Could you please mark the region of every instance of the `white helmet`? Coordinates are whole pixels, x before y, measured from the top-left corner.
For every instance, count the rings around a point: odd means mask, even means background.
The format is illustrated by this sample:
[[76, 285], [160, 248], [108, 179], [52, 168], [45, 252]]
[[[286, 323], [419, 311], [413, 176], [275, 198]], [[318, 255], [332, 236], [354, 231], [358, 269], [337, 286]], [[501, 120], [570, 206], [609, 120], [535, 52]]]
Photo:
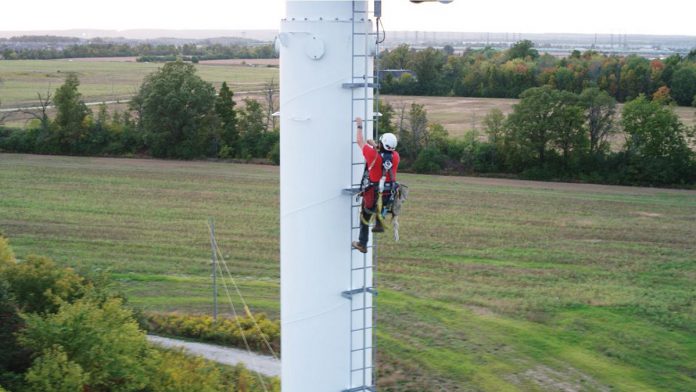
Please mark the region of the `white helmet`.
[[391, 133], [386, 133], [382, 135], [381, 135], [379, 139], [380, 142], [384, 148], [385, 149], [389, 151], [394, 151], [397, 145], [397, 139], [395, 135]]

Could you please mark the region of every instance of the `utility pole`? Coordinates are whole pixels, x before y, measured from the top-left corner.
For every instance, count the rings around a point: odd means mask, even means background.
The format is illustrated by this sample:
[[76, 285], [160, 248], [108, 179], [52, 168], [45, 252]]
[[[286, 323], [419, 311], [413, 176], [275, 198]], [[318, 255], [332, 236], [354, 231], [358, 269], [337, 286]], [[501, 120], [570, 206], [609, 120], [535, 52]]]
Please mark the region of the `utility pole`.
[[216, 278], [217, 276], [217, 249], [215, 235], [215, 230], [214, 221], [211, 216], [208, 220], [210, 231], [211, 255], [212, 274], [213, 290], [213, 318], [215, 322], [217, 321], [218, 309], [218, 291]]

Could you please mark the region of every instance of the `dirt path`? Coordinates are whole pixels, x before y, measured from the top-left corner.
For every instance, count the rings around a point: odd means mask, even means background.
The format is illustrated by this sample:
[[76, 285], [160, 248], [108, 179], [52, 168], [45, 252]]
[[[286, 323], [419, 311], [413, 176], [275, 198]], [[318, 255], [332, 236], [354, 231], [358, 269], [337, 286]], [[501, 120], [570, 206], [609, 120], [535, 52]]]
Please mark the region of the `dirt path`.
[[280, 361], [268, 356], [252, 354], [242, 350], [226, 347], [208, 344], [184, 341], [156, 336], [154, 335], [148, 335], [148, 341], [167, 348], [182, 348], [188, 352], [225, 365], [235, 365], [242, 362], [248, 369], [269, 376], [280, 376], [281, 370], [281, 365]]

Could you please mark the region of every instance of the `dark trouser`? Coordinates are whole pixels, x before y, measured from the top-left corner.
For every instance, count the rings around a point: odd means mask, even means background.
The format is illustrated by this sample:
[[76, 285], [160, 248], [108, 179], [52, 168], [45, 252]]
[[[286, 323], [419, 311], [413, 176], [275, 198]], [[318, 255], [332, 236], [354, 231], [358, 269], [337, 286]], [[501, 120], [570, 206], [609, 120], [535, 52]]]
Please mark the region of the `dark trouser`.
[[[376, 211], [377, 200], [376, 199], [378, 193], [375, 188], [371, 186], [365, 189], [363, 196], [360, 226], [359, 241], [361, 245], [366, 246], [369, 238], [369, 225], [364, 222], [370, 222], [370, 220], [375, 213], [381, 213], [381, 211]], [[383, 195], [381, 195], [384, 201], [388, 198]]]
[[363, 205], [363, 210], [361, 213], [360, 231], [359, 236], [359, 241], [362, 246], [366, 246], [369, 238], [369, 226], [362, 221], [368, 222], [374, 213], [366, 212]]

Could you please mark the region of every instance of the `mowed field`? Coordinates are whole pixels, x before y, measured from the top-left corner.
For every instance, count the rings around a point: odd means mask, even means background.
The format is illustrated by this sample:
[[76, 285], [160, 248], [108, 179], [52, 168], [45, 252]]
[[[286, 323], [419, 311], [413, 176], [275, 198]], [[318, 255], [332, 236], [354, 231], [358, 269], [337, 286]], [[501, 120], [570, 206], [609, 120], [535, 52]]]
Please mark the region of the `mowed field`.
[[[76, 73], [81, 83], [80, 90], [86, 102], [98, 102], [128, 99], [137, 92], [145, 76], [162, 67], [164, 63], [137, 63], [128, 58], [120, 58], [120, 62], [112, 59], [76, 59], [0, 61], [0, 78], [3, 82], [0, 86], [0, 97], [3, 107], [16, 107], [37, 104], [37, 93], [45, 94], [47, 90], [53, 91], [63, 83], [68, 73]], [[203, 79], [218, 87], [225, 81], [235, 91], [258, 90], [264, 83], [272, 78], [278, 79], [278, 69], [264, 66], [251, 66], [238, 64], [196, 64], [197, 72]]]
[[[403, 174], [400, 179], [413, 190], [401, 221], [401, 242], [382, 241], [379, 277], [379, 386], [382, 391], [696, 391], [696, 191], [688, 191]], [[278, 317], [279, 273], [279, 176], [278, 167], [224, 163], [64, 157], [0, 154], [0, 228], [9, 238], [20, 258], [32, 252], [53, 257], [65, 266], [109, 269], [134, 304], [147, 310], [211, 311], [209, 249], [206, 218], [215, 217], [219, 242], [253, 309]]]

